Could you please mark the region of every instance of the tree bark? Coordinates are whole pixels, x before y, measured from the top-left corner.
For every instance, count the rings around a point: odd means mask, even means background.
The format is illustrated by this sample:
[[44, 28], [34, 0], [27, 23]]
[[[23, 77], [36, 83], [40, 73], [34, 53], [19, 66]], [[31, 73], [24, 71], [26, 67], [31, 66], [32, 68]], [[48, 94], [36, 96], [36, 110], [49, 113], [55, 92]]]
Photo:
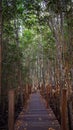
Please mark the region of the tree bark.
[[0, 0], [0, 103], [1, 101], [1, 82], [2, 74], [1, 76], [2, 70], [2, 0]]

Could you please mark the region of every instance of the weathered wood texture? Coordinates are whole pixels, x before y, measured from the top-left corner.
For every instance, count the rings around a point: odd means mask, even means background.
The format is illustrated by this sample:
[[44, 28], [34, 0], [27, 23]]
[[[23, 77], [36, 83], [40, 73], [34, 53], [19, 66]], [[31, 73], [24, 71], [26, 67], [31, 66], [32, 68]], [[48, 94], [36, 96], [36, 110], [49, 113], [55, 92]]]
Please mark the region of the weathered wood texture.
[[8, 129], [10, 130], [14, 130], [14, 90], [10, 90], [8, 96], [9, 103], [8, 110]]

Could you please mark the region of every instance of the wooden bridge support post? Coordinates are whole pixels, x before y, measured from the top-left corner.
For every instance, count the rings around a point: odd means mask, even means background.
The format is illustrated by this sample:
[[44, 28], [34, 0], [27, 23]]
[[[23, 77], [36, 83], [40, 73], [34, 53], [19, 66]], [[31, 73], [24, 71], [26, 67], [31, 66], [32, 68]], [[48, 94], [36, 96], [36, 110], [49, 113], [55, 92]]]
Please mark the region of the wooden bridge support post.
[[8, 130], [14, 130], [14, 90], [10, 90], [8, 94], [8, 98], [9, 102], [8, 107]]
[[68, 121], [67, 108], [67, 89], [65, 87], [62, 91], [62, 97], [61, 101], [62, 99], [61, 104], [61, 130], [68, 130]]
[[44, 98], [44, 84], [42, 84], [41, 89], [41, 93]]
[[46, 93], [47, 95], [46, 94], [47, 98], [47, 109], [49, 106], [49, 86], [47, 84], [46, 89]]
[[29, 92], [28, 84], [26, 84], [26, 95], [28, 100], [28, 94], [29, 96], [28, 92]]

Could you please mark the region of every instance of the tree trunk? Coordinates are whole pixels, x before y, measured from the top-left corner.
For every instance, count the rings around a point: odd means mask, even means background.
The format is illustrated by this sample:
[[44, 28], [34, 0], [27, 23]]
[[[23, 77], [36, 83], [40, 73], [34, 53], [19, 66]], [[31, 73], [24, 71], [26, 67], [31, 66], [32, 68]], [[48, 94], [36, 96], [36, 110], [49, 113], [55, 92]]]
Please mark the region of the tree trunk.
[[2, 69], [2, 0], [0, 0], [0, 103], [1, 101], [1, 79], [2, 75], [1, 77]]

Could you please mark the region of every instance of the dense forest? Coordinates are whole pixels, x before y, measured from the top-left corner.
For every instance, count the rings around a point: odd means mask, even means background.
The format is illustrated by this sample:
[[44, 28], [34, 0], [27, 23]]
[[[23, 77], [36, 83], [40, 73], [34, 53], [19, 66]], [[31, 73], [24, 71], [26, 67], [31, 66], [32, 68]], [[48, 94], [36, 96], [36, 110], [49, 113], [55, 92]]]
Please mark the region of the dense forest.
[[19, 89], [22, 91], [25, 90], [26, 86], [32, 86], [32, 88], [36, 88], [43, 89], [45, 94], [46, 87], [49, 85], [49, 89], [50, 89], [50, 87], [52, 92], [56, 91], [61, 97], [61, 93], [63, 88], [67, 88], [68, 96], [69, 100], [71, 98], [73, 89], [73, 0], [0, 0], [0, 103], [3, 109], [5, 106], [6, 99], [9, 90], [12, 89], [16, 90]]

